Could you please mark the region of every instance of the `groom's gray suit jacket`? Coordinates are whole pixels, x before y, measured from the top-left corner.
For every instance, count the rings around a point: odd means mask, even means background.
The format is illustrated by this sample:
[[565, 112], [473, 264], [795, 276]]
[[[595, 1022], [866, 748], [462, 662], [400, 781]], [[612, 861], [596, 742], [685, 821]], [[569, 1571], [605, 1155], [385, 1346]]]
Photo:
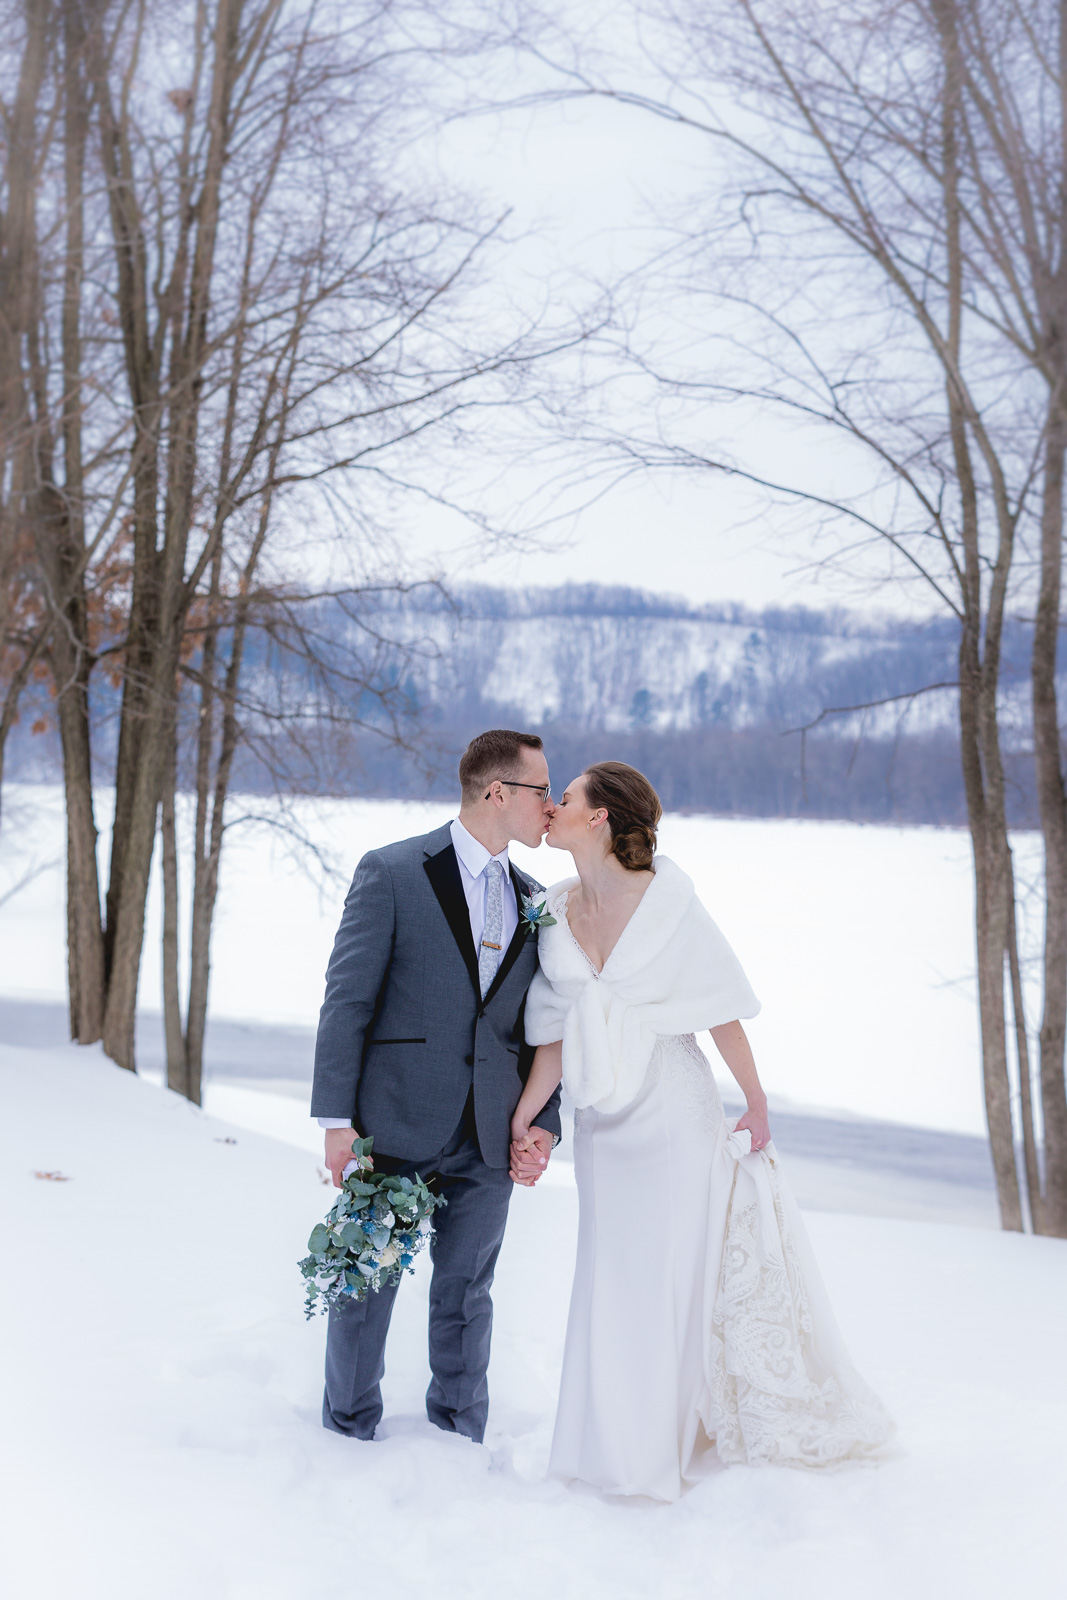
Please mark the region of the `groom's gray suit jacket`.
[[[511, 1119], [534, 1055], [523, 1032], [526, 993], [537, 966], [536, 940], [519, 925], [484, 999], [480, 995], [477, 959], [457, 860], [447, 824], [431, 833], [368, 852], [357, 866], [330, 960], [316, 1043], [311, 1115], [352, 1119], [361, 1134], [374, 1136], [376, 1152], [416, 1163], [439, 1153], [458, 1127], [471, 1087], [480, 1153], [489, 1166], [507, 1166]], [[558, 1089], [535, 1121], [542, 1128], [560, 1134]], [[516, 893], [528, 895], [542, 887], [511, 864]]]

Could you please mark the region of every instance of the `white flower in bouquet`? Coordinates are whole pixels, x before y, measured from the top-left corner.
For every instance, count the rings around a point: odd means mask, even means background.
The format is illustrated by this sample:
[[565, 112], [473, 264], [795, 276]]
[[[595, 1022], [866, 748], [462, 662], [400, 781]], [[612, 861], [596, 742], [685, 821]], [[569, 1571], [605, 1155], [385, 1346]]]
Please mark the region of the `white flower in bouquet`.
[[414, 1260], [435, 1232], [430, 1219], [435, 1208], [446, 1203], [443, 1197], [434, 1196], [417, 1173], [414, 1178], [380, 1175], [367, 1170], [372, 1138], [353, 1141], [354, 1169], [344, 1180], [340, 1194], [325, 1221], [313, 1229], [308, 1246], [310, 1254], [298, 1264], [306, 1283], [305, 1315], [365, 1298], [370, 1291], [398, 1283], [405, 1271], [414, 1271]]

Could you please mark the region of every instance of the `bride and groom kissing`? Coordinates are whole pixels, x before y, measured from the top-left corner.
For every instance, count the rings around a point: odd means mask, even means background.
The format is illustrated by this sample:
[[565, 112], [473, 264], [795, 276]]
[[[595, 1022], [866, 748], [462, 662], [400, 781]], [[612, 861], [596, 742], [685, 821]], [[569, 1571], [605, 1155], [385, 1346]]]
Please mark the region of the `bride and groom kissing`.
[[[329, 964], [316, 1044], [312, 1113], [325, 1129], [326, 1163], [339, 1186], [355, 1133], [373, 1136], [375, 1168], [399, 1176], [420, 1174], [448, 1204], [436, 1214], [430, 1294], [428, 1419], [439, 1427], [481, 1442], [487, 1425], [492, 1283], [513, 1184], [536, 1185], [560, 1136], [561, 1083], [575, 1107], [574, 1160], [579, 1197], [577, 1256], [549, 1473], [611, 1493], [669, 1501], [721, 1462], [820, 1466], [877, 1455], [893, 1430], [886, 1412], [849, 1362], [769, 1132], [765, 1099], [741, 1021], [760, 1009], [739, 962], [678, 866], [654, 852], [661, 805], [648, 779], [622, 762], [592, 764], [553, 802], [544, 747], [538, 736], [495, 729], [475, 737], [460, 760], [461, 813], [431, 833], [368, 852], [357, 866]], [[329, 1314], [323, 1425], [355, 1439], [371, 1440], [381, 1418], [385, 1340], [397, 1288], [389, 1287]], [[578, 874], [547, 891], [508, 859], [512, 840], [536, 848], [542, 840], [571, 854]], [[694, 1037], [707, 1029], [747, 1099], [746, 1115], [729, 1124], [709, 1064]]]

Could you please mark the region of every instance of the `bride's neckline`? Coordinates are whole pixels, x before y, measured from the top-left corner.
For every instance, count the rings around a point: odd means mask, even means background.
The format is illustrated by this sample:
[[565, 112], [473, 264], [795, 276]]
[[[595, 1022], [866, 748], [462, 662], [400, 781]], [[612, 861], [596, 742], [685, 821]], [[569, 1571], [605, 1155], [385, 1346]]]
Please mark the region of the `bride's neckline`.
[[571, 940], [597, 978], [601, 976], [614, 955], [653, 885], [649, 883], [634, 907], [605, 958], [603, 966], [598, 968], [592, 958], [575, 935], [569, 919], [568, 910], [569, 896], [573, 888], [580, 886], [576, 880], [563, 894], [557, 904], [557, 909], [561, 912]]

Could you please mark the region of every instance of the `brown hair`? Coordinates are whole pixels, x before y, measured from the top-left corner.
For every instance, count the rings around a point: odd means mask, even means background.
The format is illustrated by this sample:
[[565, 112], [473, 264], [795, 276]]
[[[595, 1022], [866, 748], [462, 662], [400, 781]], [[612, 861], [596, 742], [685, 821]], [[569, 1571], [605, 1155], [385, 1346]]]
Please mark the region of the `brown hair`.
[[606, 809], [612, 841], [611, 852], [625, 868], [632, 871], [651, 870], [656, 843], [656, 829], [663, 812], [658, 795], [649, 780], [636, 768], [620, 762], [606, 761], [591, 766], [582, 774], [587, 802], [593, 807]]
[[465, 801], [480, 798], [480, 792], [497, 778], [507, 782], [507, 774], [518, 768], [524, 749], [543, 750], [543, 742], [539, 736], [510, 730], [497, 729], [484, 732], [472, 739], [460, 760], [458, 772]]

